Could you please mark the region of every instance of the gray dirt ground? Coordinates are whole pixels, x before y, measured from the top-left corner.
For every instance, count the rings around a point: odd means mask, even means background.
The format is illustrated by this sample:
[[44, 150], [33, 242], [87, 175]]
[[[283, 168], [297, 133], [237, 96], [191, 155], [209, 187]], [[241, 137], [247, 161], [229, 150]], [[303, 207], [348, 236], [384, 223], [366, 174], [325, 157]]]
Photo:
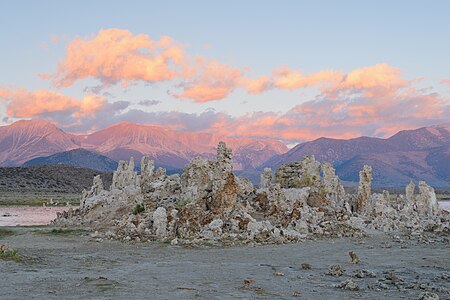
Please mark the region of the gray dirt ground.
[[[25, 256], [34, 260], [28, 263], [0, 260], [0, 299], [256, 299], [289, 299], [297, 296], [302, 299], [419, 299], [420, 294], [426, 290], [435, 292], [443, 299], [450, 299], [450, 251], [448, 238], [437, 238], [435, 242], [427, 244], [411, 240], [400, 241], [378, 234], [362, 240], [354, 239], [324, 239], [293, 244], [250, 247], [210, 248], [187, 248], [158, 243], [150, 244], [129, 244], [113, 241], [98, 242], [87, 236], [47, 234], [41, 233], [51, 231], [50, 227], [12, 228], [16, 234], [0, 238], [0, 244], [8, 244]], [[351, 277], [358, 283], [360, 291], [347, 291], [333, 286]], [[337, 277], [326, 275], [329, 265], [340, 264], [345, 270], [344, 275]], [[368, 269], [376, 274], [375, 278], [361, 278], [352, 277], [357, 270]], [[348, 252], [354, 250], [361, 260], [360, 264], [351, 264]], [[301, 263], [309, 263], [313, 267], [309, 270], [302, 270]], [[250, 279], [248, 285], [243, 284], [245, 279]]]

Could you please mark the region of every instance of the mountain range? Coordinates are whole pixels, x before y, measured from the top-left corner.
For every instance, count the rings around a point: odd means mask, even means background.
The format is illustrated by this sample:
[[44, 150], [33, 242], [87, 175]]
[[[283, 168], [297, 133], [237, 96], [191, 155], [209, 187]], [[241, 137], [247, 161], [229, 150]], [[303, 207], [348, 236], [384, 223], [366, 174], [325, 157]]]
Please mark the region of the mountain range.
[[87, 135], [77, 135], [65, 132], [51, 123], [40, 120], [14, 122], [10, 125], [0, 127], [0, 166], [9, 166], [53, 164], [65, 164], [96, 169], [102, 171], [110, 171], [116, 168], [118, 159], [128, 160], [131, 155], [138, 161], [144, 154], [155, 160], [156, 165], [167, 168], [169, 172], [182, 169], [195, 156], [214, 157], [217, 143], [223, 139], [233, 150], [234, 167], [236, 171], [253, 179], [257, 183], [258, 174], [265, 166], [275, 169], [281, 164], [299, 160], [306, 155], [315, 155], [317, 160], [332, 162], [342, 180], [354, 182], [358, 181], [359, 171], [364, 164], [372, 165], [374, 175], [374, 186], [394, 187], [403, 186], [411, 180], [425, 180], [434, 186], [450, 188], [450, 124], [446, 124], [401, 131], [389, 138], [360, 137], [346, 140], [342, 139], [322, 138], [300, 144], [289, 150], [282, 142], [272, 139], [226, 137], [207, 133], [176, 132], [159, 126], [141, 125], [127, 122], [117, 124]]
[[49, 156], [43, 157], [38, 157], [25, 162], [22, 166], [26, 167], [30, 166], [49, 165], [63, 164], [76, 167], [87, 168], [103, 172], [111, 172], [117, 169], [118, 162], [111, 159], [103, 155], [81, 148], [71, 150], [57, 153]]
[[[234, 157], [234, 169], [239, 170], [245, 170], [254, 169], [274, 155], [286, 152], [288, 149], [282, 142], [271, 139], [239, 138], [227, 137], [205, 133], [177, 132], [157, 126], [142, 125], [126, 122], [117, 124], [88, 135], [76, 135], [64, 132], [53, 124], [42, 120], [34, 120], [28, 121], [22, 120], [7, 126], [0, 127], [0, 166], [18, 166], [25, 163], [29, 165], [41, 161], [56, 163], [63, 158], [67, 161], [74, 153], [62, 154], [52, 158], [46, 156], [81, 148], [107, 157], [115, 161], [122, 160], [127, 160], [132, 156], [138, 161], [144, 154], [155, 161], [156, 165], [171, 169], [181, 169], [196, 156], [211, 157], [215, 155], [218, 142], [222, 140], [233, 149]], [[45, 159], [39, 159], [30, 162], [28, 161], [45, 156]]]
[[379, 186], [403, 186], [411, 180], [424, 180], [435, 186], [442, 187], [450, 187], [450, 123], [416, 129], [401, 131], [389, 138], [385, 139], [369, 137], [362, 137], [346, 140], [340, 139], [322, 138], [300, 144], [283, 154], [276, 155], [264, 163], [261, 167], [268, 167], [275, 168], [281, 164], [300, 160], [304, 155], [315, 155], [316, 160], [333, 162], [337, 173], [342, 180], [355, 182], [359, 180], [359, 171], [364, 164], [371, 165], [373, 169], [374, 185]]

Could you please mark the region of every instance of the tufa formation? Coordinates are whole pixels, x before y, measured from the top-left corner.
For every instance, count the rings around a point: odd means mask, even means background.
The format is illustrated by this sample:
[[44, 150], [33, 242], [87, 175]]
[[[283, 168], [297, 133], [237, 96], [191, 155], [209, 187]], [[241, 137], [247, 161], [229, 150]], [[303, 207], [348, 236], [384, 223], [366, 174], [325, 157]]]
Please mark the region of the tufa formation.
[[54, 224], [62, 226], [88, 226], [106, 238], [137, 241], [158, 240], [169, 241], [173, 244], [201, 244], [206, 241], [223, 245], [242, 244], [280, 243], [293, 242], [316, 236], [332, 237], [353, 236], [364, 236], [370, 229], [386, 232], [402, 232], [410, 234], [420, 234], [426, 231], [449, 233], [449, 214], [439, 209], [434, 189], [423, 182], [419, 182], [419, 193], [415, 195], [415, 185], [411, 182], [406, 188], [406, 193], [392, 200], [387, 190], [380, 194], [371, 194], [372, 170], [370, 166], [364, 166], [360, 173], [360, 181], [356, 195], [346, 193], [332, 165], [326, 162], [321, 164], [312, 156], [307, 156], [301, 161], [282, 165], [274, 174], [267, 168], [262, 172], [260, 185], [255, 188], [249, 180], [233, 175], [232, 152], [224, 142], [219, 142], [215, 159], [195, 158], [185, 168], [181, 176], [177, 174], [168, 176], [163, 168], [154, 169], [154, 162], [143, 157], [141, 161], [141, 174], [136, 173], [133, 158], [128, 162], [120, 161], [109, 190], [105, 190], [100, 176], [95, 176], [91, 190], [83, 192], [80, 207], [59, 214]]

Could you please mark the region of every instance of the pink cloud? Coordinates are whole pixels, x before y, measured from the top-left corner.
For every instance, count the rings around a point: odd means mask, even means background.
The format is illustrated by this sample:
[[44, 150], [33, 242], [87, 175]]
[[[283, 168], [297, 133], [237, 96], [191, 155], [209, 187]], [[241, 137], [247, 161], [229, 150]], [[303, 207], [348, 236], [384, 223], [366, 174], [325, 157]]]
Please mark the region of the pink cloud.
[[78, 38], [70, 42], [67, 48], [67, 53], [65, 58], [58, 66], [56, 73], [52, 75], [54, 85], [58, 87], [67, 87], [79, 80], [91, 77], [99, 79], [105, 85], [121, 82], [125, 85], [133, 81], [145, 81], [149, 82], [169, 80], [185, 76], [186, 69], [184, 64], [185, 56], [183, 47], [176, 43], [169, 37], [164, 36], [158, 41], [153, 41], [145, 34], [134, 35], [127, 30], [113, 29], [101, 30], [95, 37], [88, 39]]
[[59, 39], [57, 35], [51, 35], [50, 38], [50, 40], [52, 44], [56, 44], [60, 38]]
[[48, 114], [63, 113], [77, 117], [81, 117], [92, 116], [104, 105], [106, 101], [103, 97], [89, 94], [85, 96], [80, 101], [56, 92], [48, 90], [39, 90], [31, 92], [24, 89], [18, 89], [14, 90], [6, 89], [0, 89], [0, 99], [6, 102], [6, 112], [9, 117], [20, 118], [32, 118], [41, 117]]
[[340, 72], [336, 71], [331, 71], [327, 70], [321, 71], [307, 75], [303, 75], [300, 71], [295, 71], [284, 68], [282, 69], [274, 70], [274, 86], [281, 89], [285, 89], [292, 90], [302, 88], [306, 88], [317, 85], [323, 85], [329, 84], [336, 83], [342, 80], [343, 76]]
[[224, 99], [238, 86], [242, 74], [240, 70], [218, 62], [216, 61], [208, 61], [203, 58], [197, 58], [196, 75], [191, 79], [180, 85], [183, 89], [182, 93], [176, 94], [174, 95], [180, 99], [190, 99], [200, 103], [205, 102]]
[[351, 71], [344, 76], [342, 80], [334, 84], [330, 89], [333, 92], [337, 92], [349, 90], [361, 90], [368, 96], [373, 96], [381, 94], [391, 94], [396, 92], [401, 88], [408, 86], [408, 81], [401, 77], [401, 70], [384, 63], [372, 66], [356, 69]]
[[[79, 100], [51, 91], [0, 90], [0, 97], [6, 101], [7, 115], [13, 117], [38, 117], [49, 114], [70, 115], [73, 124], [82, 127], [81, 120], [96, 117], [99, 124], [139, 117], [143, 120], [147, 118], [176, 129], [215, 132], [226, 135], [270, 137], [288, 140], [306, 140], [322, 136], [345, 138], [367, 135], [387, 136], [400, 128], [409, 128], [447, 121], [450, 112], [448, 99], [436, 93], [418, 89], [415, 81], [404, 79], [402, 70], [384, 63], [359, 68], [345, 72], [337, 70], [321, 70], [307, 74], [302, 71], [284, 67], [262, 76], [249, 76], [249, 70], [228, 65], [219, 61], [198, 56], [194, 60], [187, 55], [182, 45], [170, 37], [164, 36], [154, 41], [147, 35], [141, 34], [135, 35], [126, 30], [106, 29], [89, 38], [76, 38], [67, 45], [67, 53], [54, 74], [41, 76], [52, 79], [56, 87], [67, 87], [84, 78], [96, 78], [105, 86], [116, 84], [126, 85], [133, 82], [172, 82], [175, 90], [170, 93], [180, 99], [187, 99], [199, 103], [222, 100], [239, 88], [251, 94], [260, 94], [272, 89], [293, 90], [317, 88], [317, 95], [314, 99], [297, 105], [286, 113], [256, 112], [237, 117], [225, 113], [191, 114], [168, 112], [147, 113], [139, 110], [122, 111], [126, 103], [110, 104], [102, 97], [90, 94]], [[450, 84], [450, 79], [444, 79], [442, 84]], [[101, 112], [108, 107], [107, 113]]]
[[259, 94], [271, 89], [281, 89], [294, 90], [315, 87], [330, 97], [336, 97], [340, 94], [357, 91], [367, 96], [390, 93], [395, 94], [397, 90], [406, 86], [411, 83], [401, 77], [401, 70], [384, 63], [356, 69], [346, 73], [336, 70], [322, 70], [309, 74], [305, 74], [299, 70], [294, 70], [284, 67], [273, 71], [271, 75], [265, 75], [255, 78], [250, 78], [246, 72], [239, 68], [228, 65], [215, 60], [199, 57], [195, 59], [188, 57], [182, 45], [169, 36], [163, 36], [157, 41], [151, 39], [148, 35], [140, 34], [134, 35], [131, 31], [112, 28], [99, 31], [96, 35], [89, 38], [77, 38], [68, 43], [65, 59], [60, 62], [54, 74], [40, 74], [42, 78], [52, 79], [53, 84], [57, 87], [67, 87], [82, 79], [91, 78], [96, 78], [105, 86], [120, 83], [125, 86], [132, 82], [157, 82], [170, 81], [180, 89], [170, 93], [180, 99], [188, 99], [200, 103], [225, 99], [236, 89], [241, 88], [252, 94]]
[[252, 94], [260, 94], [272, 88], [273, 84], [269, 76], [263, 76], [261, 77], [257, 79], [251, 79], [244, 77], [243, 76], [240, 80], [240, 86], [247, 90], [247, 92], [251, 93]]
[[[84, 132], [104, 127], [118, 122], [129, 121], [147, 124], [159, 125], [180, 131], [217, 133], [226, 136], [254, 137], [279, 139], [288, 142], [310, 140], [321, 137], [344, 138], [352, 138], [364, 135], [371, 136], [387, 137], [401, 130], [446, 122], [450, 113], [449, 102], [436, 93], [425, 93], [420, 90], [410, 89], [406, 92], [400, 93], [394, 97], [377, 102], [378, 98], [365, 96], [329, 98], [324, 96], [295, 106], [285, 113], [265, 112], [254, 112], [239, 116], [233, 116], [223, 112], [208, 111], [200, 114], [171, 111], [147, 112], [137, 109], [125, 110], [129, 103], [102, 104], [101, 99], [88, 95], [81, 101], [66, 97], [61, 98], [61, 94], [43, 93], [46, 97], [38, 96], [38, 92], [28, 93], [0, 89], [0, 96], [7, 100], [8, 115], [14, 117], [24, 117], [55, 118], [54, 113], [60, 115], [58, 123], [68, 130], [79, 132]], [[20, 101], [31, 98], [31, 103]], [[70, 115], [70, 122], [63, 116]], [[39, 110], [31, 110], [37, 106]]]
[[279, 139], [300, 141], [314, 139], [320, 137], [345, 138], [352, 138], [364, 135], [372, 136], [387, 137], [403, 129], [409, 129], [429, 125], [447, 122], [450, 111], [449, 101], [436, 93], [426, 93], [418, 89], [410, 88], [405, 91], [400, 91], [393, 95], [389, 89], [385, 90], [385, 94], [358, 95], [349, 97], [330, 98], [325, 95], [315, 100], [305, 102], [294, 107], [286, 113], [278, 114], [272, 112], [247, 114], [243, 116], [234, 118], [223, 118], [206, 130], [226, 135], [246, 136], [269, 137]]

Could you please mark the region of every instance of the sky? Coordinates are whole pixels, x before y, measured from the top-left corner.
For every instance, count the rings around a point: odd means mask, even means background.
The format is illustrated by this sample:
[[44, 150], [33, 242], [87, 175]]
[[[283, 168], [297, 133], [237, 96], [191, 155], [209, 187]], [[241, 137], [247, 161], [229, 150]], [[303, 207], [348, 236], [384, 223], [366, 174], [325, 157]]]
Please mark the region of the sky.
[[22, 119], [43, 119], [53, 122], [65, 131], [76, 133], [89, 133], [123, 121], [156, 125], [179, 131], [209, 132], [229, 136], [270, 137], [290, 144], [321, 137], [346, 138], [365, 136], [387, 137], [400, 130], [450, 122], [450, 32], [450, 1], [175, 1], [0, 1], [0, 126]]

